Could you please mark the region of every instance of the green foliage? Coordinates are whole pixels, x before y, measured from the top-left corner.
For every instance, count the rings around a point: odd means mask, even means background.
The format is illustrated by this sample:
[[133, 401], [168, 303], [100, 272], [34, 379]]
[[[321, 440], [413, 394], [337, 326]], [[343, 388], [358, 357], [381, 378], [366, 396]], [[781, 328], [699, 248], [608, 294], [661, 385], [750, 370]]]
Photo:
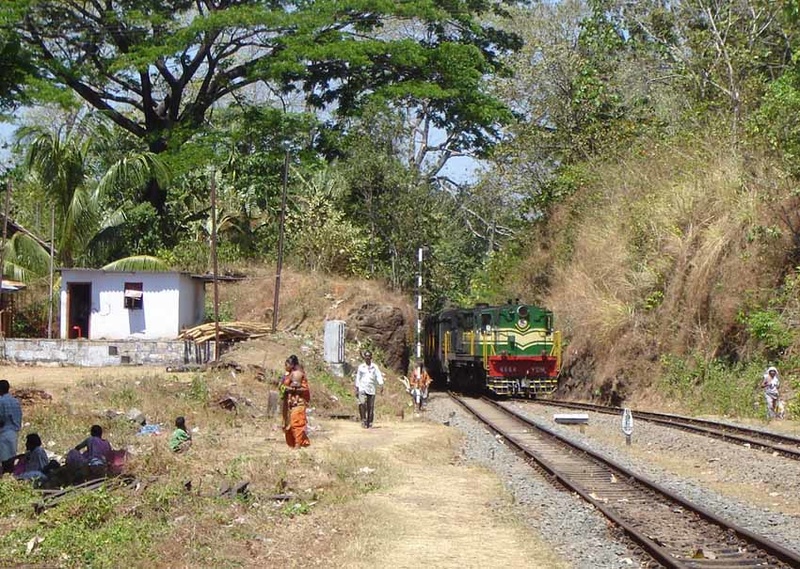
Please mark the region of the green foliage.
[[645, 310], [653, 310], [660, 306], [664, 299], [664, 293], [660, 290], [656, 290], [647, 296], [644, 302], [644, 306]]
[[204, 376], [199, 374], [195, 374], [192, 379], [187, 395], [190, 400], [197, 402], [205, 406], [210, 400], [210, 390], [207, 382]]
[[[374, 100], [387, 107], [397, 104], [427, 111], [432, 126], [449, 131], [450, 149], [456, 152], [482, 152], [498, 134], [498, 127], [510, 118], [509, 110], [483, 86], [487, 77], [505, 70], [500, 56], [520, 46], [519, 38], [482, 19], [486, 13], [501, 13], [500, 3], [354, 2], [345, 9], [335, 0], [288, 4], [253, 0], [198, 5], [181, 0], [127, 2], [122, 0], [85, 4], [53, 1], [7, 0], [0, 6], [0, 19], [21, 45], [35, 70], [47, 79], [52, 89], [28, 89], [27, 94], [61, 102], [60, 92], [70, 91], [148, 146], [151, 152], [173, 154], [174, 162], [181, 162], [181, 149], [187, 146], [184, 174], [210, 161], [218, 141], [204, 129], [212, 109], [224, 108], [230, 99], [243, 100], [238, 93], [260, 82], [271, 96], [266, 106], [281, 106], [286, 115], [286, 97], [303, 107], [320, 111], [328, 117], [328, 127], [338, 131], [344, 118], [356, 116]], [[150, 183], [144, 197], [163, 216], [167, 202], [163, 182]], [[287, 131], [274, 129], [268, 134], [286, 142]]]
[[692, 407], [694, 413], [710, 413], [736, 417], [752, 417], [763, 416], [759, 387], [766, 364], [762, 361], [730, 364], [717, 359], [709, 361], [698, 355], [692, 355], [687, 358], [666, 354], [661, 357], [662, 374], [658, 383], [659, 389], [667, 396]]
[[115, 391], [110, 398], [112, 403], [119, 408], [129, 408], [140, 403], [141, 399], [140, 395], [135, 387], [136, 386], [127, 386]]
[[319, 383], [325, 387], [330, 392], [341, 399], [352, 397], [352, 387], [349, 381], [340, 379], [325, 371], [321, 371], [314, 375], [314, 381]]
[[756, 299], [748, 300], [743, 308], [739, 311], [738, 319], [745, 327], [750, 337], [758, 343], [761, 348], [765, 350], [765, 354], [768, 359], [780, 358], [797, 340], [794, 323], [800, 314], [800, 301], [797, 296], [800, 289], [800, 268], [788, 274], [780, 287], [763, 291], [764, 300]]
[[[234, 310], [232, 305], [228, 302], [221, 302], [218, 307], [218, 315], [221, 322], [234, 320]], [[214, 313], [213, 298], [213, 292], [211, 295], [207, 295], [205, 299], [204, 315], [203, 322], [207, 323], [210, 322], [214, 322], [215, 317]]]
[[752, 133], [763, 136], [773, 149], [780, 153], [791, 172], [795, 174], [800, 173], [800, 127], [797, 123], [796, 118], [800, 112], [800, 72], [796, 66], [786, 71], [779, 79], [770, 84], [764, 97], [760, 108], [751, 121], [750, 126]]
[[345, 191], [344, 178], [335, 170], [331, 168], [317, 172], [308, 178], [298, 174], [302, 182], [302, 189], [295, 199], [298, 208], [289, 212], [286, 222], [286, 229], [290, 251], [301, 265], [312, 270], [321, 270], [346, 274], [363, 274], [366, 263], [368, 242], [363, 230], [347, 219], [343, 210]]
[[[15, 311], [13, 316], [11, 333], [12, 337], [21, 338], [31, 337], [36, 338], [40, 338], [47, 337], [47, 321], [49, 313], [47, 299], [39, 301], [30, 301], [19, 307]], [[58, 323], [54, 321], [51, 331], [56, 335]], [[54, 307], [53, 315], [55, 321], [57, 313]]]
[[312, 504], [307, 502], [299, 501], [292, 501], [286, 503], [281, 509], [281, 514], [286, 517], [291, 518], [295, 517], [297, 515], [302, 515], [311, 513]]
[[788, 377], [784, 376], [783, 380], [788, 383], [788, 390], [781, 390], [785, 393], [790, 393], [795, 394], [793, 398], [785, 400], [786, 406], [786, 418], [797, 420], [800, 416], [800, 376], [795, 375]]
[[[61, 266], [71, 267], [83, 264], [104, 264], [119, 259], [123, 251], [141, 254], [151, 252], [161, 240], [154, 231], [153, 216], [147, 216], [145, 206], [125, 207], [125, 191], [143, 184], [150, 178], [165, 180], [165, 165], [150, 153], [127, 154], [112, 163], [108, 169], [99, 169], [94, 150], [107, 132], [98, 127], [98, 131], [82, 132], [79, 128], [67, 133], [32, 131], [23, 134], [23, 141], [29, 141], [27, 152], [28, 175], [26, 181], [32, 198], [42, 201], [54, 210], [55, 218], [55, 241], [56, 263]], [[26, 275], [43, 276], [49, 254], [43, 243], [24, 235], [15, 239], [8, 250], [8, 259]], [[152, 265], [152, 259], [141, 258], [139, 263], [128, 261], [128, 266]], [[125, 234], [126, 210], [132, 215], [133, 226]], [[156, 236], [151, 244], [146, 242], [147, 236]]]
[[755, 310], [745, 313], [740, 313], [739, 319], [746, 327], [748, 333], [755, 339], [763, 344], [771, 354], [780, 354], [787, 348], [792, 345], [795, 339], [793, 329], [782, 314], [774, 309], [768, 308], [763, 310]]
[[36, 499], [37, 495], [29, 481], [19, 481], [9, 476], [0, 478], [0, 512], [4, 517], [30, 511], [30, 506]]
[[12, 109], [27, 101], [24, 91], [26, 85], [35, 71], [31, 64], [29, 56], [20, 44], [18, 38], [7, 30], [0, 29], [0, 110]]
[[486, 257], [483, 267], [475, 272], [470, 284], [468, 292], [456, 300], [459, 306], [471, 306], [478, 302], [486, 302], [491, 304], [499, 302], [504, 302], [508, 295], [508, 287], [509, 281], [522, 263], [522, 256], [518, 248], [512, 245], [490, 254]]
[[[13, 530], [0, 538], [0, 562], [17, 563], [22, 557], [31, 563], [40, 563], [53, 566], [118, 567], [120, 551], [123, 551], [128, 563], [147, 557], [148, 548], [156, 533], [162, 529], [151, 520], [147, 521], [122, 515], [119, 509], [121, 504], [120, 496], [105, 489], [100, 489], [89, 493], [79, 494], [46, 511], [40, 518], [38, 525], [32, 525]], [[25, 554], [27, 542], [36, 537], [41, 539], [30, 554]]]

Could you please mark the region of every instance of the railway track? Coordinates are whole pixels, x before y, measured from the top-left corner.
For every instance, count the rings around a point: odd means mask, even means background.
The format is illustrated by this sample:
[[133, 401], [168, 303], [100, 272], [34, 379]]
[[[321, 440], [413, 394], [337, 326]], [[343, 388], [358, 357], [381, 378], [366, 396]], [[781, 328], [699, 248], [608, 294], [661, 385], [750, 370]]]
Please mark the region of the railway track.
[[691, 503], [620, 465], [614, 463], [582, 445], [565, 439], [556, 433], [538, 425], [499, 403], [486, 399], [470, 399], [451, 394], [454, 400], [525, 455], [556, 481], [589, 501], [658, 563], [669, 568], [779, 568], [800, 567], [800, 554], [745, 529], [728, 523], [702, 508]]
[[[793, 437], [751, 428], [684, 416], [632, 410], [633, 418], [679, 429], [738, 444], [745, 445], [781, 455], [790, 459], [800, 460], [800, 438]], [[576, 402], [541, 400], [525, 400], [529, 402], [567, 408], [619, 415], [623, 413], [623, 408]]]

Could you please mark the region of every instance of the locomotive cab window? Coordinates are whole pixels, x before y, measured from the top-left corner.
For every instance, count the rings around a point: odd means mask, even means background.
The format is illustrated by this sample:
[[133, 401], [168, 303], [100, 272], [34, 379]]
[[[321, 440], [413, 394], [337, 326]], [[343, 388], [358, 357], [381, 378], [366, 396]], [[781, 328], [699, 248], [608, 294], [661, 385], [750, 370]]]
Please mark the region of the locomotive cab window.
[[481, 327], [484, 332], [490, 332], [492, 328], [492, 313], [482, 313], [481, 316]]
[[124, 308], [132, 310], [143, 309], [143, 286], [142, 282], [134, 283], [129, 282], [124, 284]]

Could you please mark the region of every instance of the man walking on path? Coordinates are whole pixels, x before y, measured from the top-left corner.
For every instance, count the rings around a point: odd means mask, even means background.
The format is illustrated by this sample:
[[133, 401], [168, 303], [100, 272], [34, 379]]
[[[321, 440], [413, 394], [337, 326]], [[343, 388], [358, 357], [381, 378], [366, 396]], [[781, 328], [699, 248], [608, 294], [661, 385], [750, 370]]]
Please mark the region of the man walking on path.
[[9, 394], [11, 384], [6, 380], [0, 380], [0, 463], [2, 463], [0, 470], [0, 476], [6, 472], [11, 473], [13, 469], [14, 458], [17, 454], [17, 443], [18, 433], [21, 428], [22, 420], [22, 411], [18, 400]]
[[374, 405], [377, 388], [380, 387], [381, 394], [383, 394], [384, 384], [382, 374], [377, 365], [372, 362], [372, 355], [370, 351], [365, 351], [363, 354], [364, 362], [360, 364], [356, 372], [355, 379], [355, 391], [359, 404], [359, 414], [363, 428], [371, 428], [374, 417]]

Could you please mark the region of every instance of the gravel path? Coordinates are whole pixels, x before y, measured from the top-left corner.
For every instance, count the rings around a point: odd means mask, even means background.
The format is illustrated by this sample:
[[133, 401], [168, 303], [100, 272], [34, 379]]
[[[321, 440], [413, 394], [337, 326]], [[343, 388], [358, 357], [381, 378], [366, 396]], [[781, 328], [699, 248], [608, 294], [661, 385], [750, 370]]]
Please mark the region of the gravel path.
[[543, 537], [566, 560], [575, 568], [596, 569], [640, 566], [641, 561], [625, 544], [615, 541], [606, 519], [591, 506], [571, 493], [558, 489], [532, 471], [531, 467], [458, 406], [444, 395], [433, 394], [426, 413], [428, 419], [445, 423], [461, 431], [464, 435], [462, 454], [463, 460], [485, 466], [498, 474], [518, 505], [517, 514], [523, 522]]
[[[708, 488], [697, 477], [676, 475], [673, 471], [655, 466], [650, 461], [626, 452], [620, 427], [620, 417], [590, 412], [591, 429], [582, 434], [576, 429], [556, 424], [552, 419], [552, 414], [566, 412], [561, 408], [518, 403], [513, 406], [535, 422], [591, 446], [613, 460], [645, 476], [689, 500], [700, 504], [717, 515], [794, 550], [800, 550], [800, 514], [787, 515], [780, 512], [782, 502], [793, 506], [795, 510], [800, 500], [800, 461], [774, 456], [766, 452], [642, 421], [636, 421], [634, 425], [634, 444], [647, 448], [645, 453], [662, 458], [669, 455], [686, 463], [680, 470], [691, 468], [706, 479], [711, 478], [721, 486], [732, 488], [724, 495]], [[759, 502], [774, 502], [766, 506], [749, 503], [742, 489], [748, 487]]]

